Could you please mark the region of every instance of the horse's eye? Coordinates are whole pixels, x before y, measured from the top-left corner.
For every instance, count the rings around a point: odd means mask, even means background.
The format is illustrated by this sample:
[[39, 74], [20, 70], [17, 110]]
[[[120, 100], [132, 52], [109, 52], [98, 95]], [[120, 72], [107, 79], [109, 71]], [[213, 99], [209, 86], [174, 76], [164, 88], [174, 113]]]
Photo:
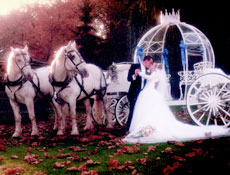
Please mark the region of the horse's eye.
[[76, 57], [74, 55], [70, 54], [68, 54], [68, 58], [71, 60], [72, 60]]
[[21, 59], [17, 59], [18, 62], [22, 62], [22, 60]]

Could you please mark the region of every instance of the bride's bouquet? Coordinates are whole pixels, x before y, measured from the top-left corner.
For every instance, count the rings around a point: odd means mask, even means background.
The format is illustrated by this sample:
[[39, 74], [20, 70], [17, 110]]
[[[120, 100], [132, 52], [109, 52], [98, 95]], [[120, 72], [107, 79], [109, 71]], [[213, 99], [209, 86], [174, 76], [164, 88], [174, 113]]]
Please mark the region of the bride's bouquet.
[[146, 137], [151, 136], [154, 132], [156, 130], [149, 125], [144, 127], [143, 127], [141, 131], [141, 135], [144, 137]]

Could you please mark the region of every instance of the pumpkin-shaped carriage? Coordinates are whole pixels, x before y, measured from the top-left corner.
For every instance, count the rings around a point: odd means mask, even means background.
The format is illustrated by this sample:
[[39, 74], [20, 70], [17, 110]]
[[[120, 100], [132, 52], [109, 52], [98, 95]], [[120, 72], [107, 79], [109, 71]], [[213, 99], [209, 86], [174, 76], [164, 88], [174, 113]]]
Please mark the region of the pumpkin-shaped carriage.
[[[165, 14], [161, 13], [161, 24], [154, 27], [145, 33], [138, 43], [133, 59], [134, 63], [138, 63], [140, 59], [139, 50], [137, 49], [142, 48], [143, 56], [148, 55], [153, 57], [163, 64], [168, 77], [169, 91], [172, 98], [167, 99], [170, 106], [181, 105], [186, 106], [188, 113], [194, 122], [199, 125], [219, 125], [230, 126], [230, 78], [220, 69], [215, 67], [215, 55], [211, 44], [207, 37], [199, 30], [193, 26], [180, 21], [180, 17], [179, 12], [175, 13], [173, 9], [171, 13], [165, 12]], [[128, 71], [131, 63], [118, 63], [111, 66], [109, 70], [104, 73], [109, 76], [107, 93], [111, 95], [111, 109], [118, 123], [123, 126], [127, 122], [129, 111], [129, 103], [126, 95], [128, 91], [129, 85], [127, 78]]]

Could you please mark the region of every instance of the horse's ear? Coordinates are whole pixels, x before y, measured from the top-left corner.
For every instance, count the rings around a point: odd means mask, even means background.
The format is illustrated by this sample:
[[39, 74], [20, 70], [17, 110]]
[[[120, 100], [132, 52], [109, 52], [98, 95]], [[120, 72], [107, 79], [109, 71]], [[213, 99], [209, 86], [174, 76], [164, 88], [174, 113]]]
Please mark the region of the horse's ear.
[[68, 47], [70, 47], [72, 42], [70, 40], [67, 46]]
[[14, 52], [14, 48], [12, 47], [10, 47], [11, 51]]
[[24, 51], [28, 52], [28, 47], [27, 44], [24, 48]]
[[76, 48], [76, 44], [75, 39], [72, 43], [72, 47], [75, 48]]

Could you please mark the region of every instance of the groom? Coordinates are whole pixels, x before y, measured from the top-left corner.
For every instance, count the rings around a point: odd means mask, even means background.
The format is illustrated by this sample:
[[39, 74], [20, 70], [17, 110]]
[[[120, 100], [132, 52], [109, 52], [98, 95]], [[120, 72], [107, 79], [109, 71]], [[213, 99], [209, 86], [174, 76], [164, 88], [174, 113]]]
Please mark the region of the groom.
[[[127, 97], [130, 103], [130, 111], [129, 116], [125, 130], [128, 131], [130, 126], [133, 114], [135, 104], [138, 96], [141, 90], [144, 86], [144, 78], [143, 78], [137, 74], [141, 71], [145, 71], [150, 68], [150, 66], [154, 63], [154, 59], [150, 56], [145, 56], [141, 64], [132, 64], [129, 70], [127, 79], [130, 83], [131, 82]], [[146, 70], [141, 70], [141, 69], [145, 69]]]

